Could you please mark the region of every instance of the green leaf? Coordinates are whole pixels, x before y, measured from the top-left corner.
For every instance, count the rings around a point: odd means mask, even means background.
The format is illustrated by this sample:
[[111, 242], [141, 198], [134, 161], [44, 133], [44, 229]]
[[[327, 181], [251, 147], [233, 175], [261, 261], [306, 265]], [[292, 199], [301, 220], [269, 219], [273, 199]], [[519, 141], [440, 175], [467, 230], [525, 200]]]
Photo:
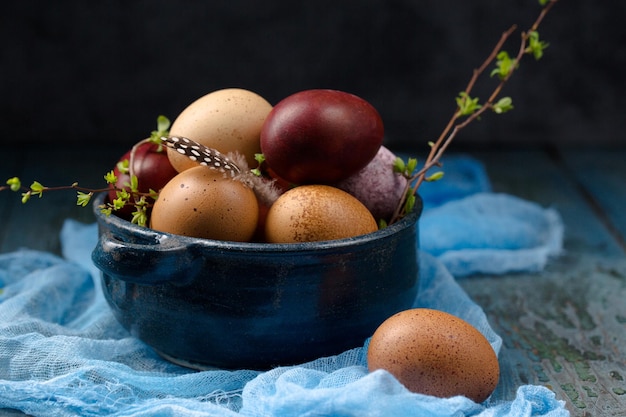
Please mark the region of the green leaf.
[[154, 200], [156, 201], [158, 198], [159, 194], [160, 193], [150, 188], [149, 191], [149, 197]]
[[505, 113], [513, 109], [514, 107], [512, 104], [512, 99], [509, 97], [503, 97], [497, 102], [493, 104], [492, 108], [495, 113], [500, 114]]
[[528, 45], [526, 49], [525, 48], [525, 53], [532, 54], [536, 60], [542, 59], [544, 51], [549, 45], [548, 43], [540, 40], [539, 35], [537, 31], [531, 31], [528, 35]]
[[265, 157], [263, 153], [255, 153], [255, 159], [259, 164], [259, 165], [265, 162]]
[[159, 115], [157, 118], [157, 130], [160, 132], [165, 132], [169, 129], [170, 125], [170, 121], [167, 117], [163, 115]]
[[170, 121], [168, 118], [160, 114], [157, 118], [157, 130], [152, 131], [150, 136], [150, 140], [152, 143], [161, 144], [161, 137], [169, 135]]
[[509, 56], [508, 52], [502, 51], [497, 54], [496, 59], [496, 67], [491, 73], [492, 77], [496, 75], [502, 80], [506, 78], [518, 65], [517, 61]]
[[42, 184], [37, 181], [35, 181], [31, 184], [30, 188], [32, 195], [38, 195], [41, 199], [42, 195], [42, 194], [45, 189], [45, 188]]
[[130, 164], [129, 159], [125, 159], [123, 160], [118, 162], [116, 166], [120, 172], [121, 173], [125, 174], [129, 173], [130, 169]]
[[416, 196], [409, 190], [407, 194], [405, 203], [404, 208], [405, 213], [407, 214], [413, 212], [416, 200]]
[[147, 202], [146, 197], [142, 195], [139, 199], [135, 201], [135, 207], [138, 208], [142, 208], [146, 206], [147, 206]]
[[129, 201], [131, 196], [129, 192], [125, 189], [121, 189], [116, 191], [116, 197], [125, 201]]
[[87, 193], [79, 191], [77, 193], [77, 205], [79, 206], [86, 207], [89, 203], [93, 194], [92, 192]]
[[116, 184], [117, 180], [117, 176], [115, 175], [114, 170], [112, 170], [105, 174], [104, 178], [108, 185], [109, 184]]
[[21, 188], [21, 182], [19, 178], [18, 177], [15, 177], [8, 179], [6, 182], [7, 185], [9, 185], [11, 190], [15, 192], [20, 190]]
[[456, 103], [459, 109], [458, 114], [462, 116], [467, 116], [472, 114], [478, 110], [483, 106], [478, 103], [479, 98], [471, 98], [467, 93], [463, 91], [464, 92], [460, 92], [456, 99]]
[[402, 158], [396, 157], [393, 163], [393, 172], [398, 173], [406, 177], [410, 177], [416, 169], [418, 162], [416, 158], [409, 157], [406, 163]]
[[409, 158], [407, 164], [406, 171], [409, 176], [412, 175], [416, 168], [418, 162], [416, 158]]
[[438, 171], [425, 178], [425, 181], [430, 182], [432, 182], [440, 180], [444, 176], [444, 172], [442, 171]]
[[100, 205], [99, 208], [100, 208], [100, 212], [106, 216], [110, 216], [112, 213], [112, 208], [106, 205]]
[[542, 6], [544, 6], [548, 4], [551, 0], [539, 0], [539, 4]]
[[21, 202], [24, 204], [29, 201], [29, 200], [31, 196], [31, 191], [26, 191], [28, 192], [22, 193], [22, 197]]
[[145, 207], [135, 207], [138, 209], [132, 213], [132, 217], [131, 222], [140, 226], [146, 226], [148, 219], [147, 212]]
[[130, 188], [132, 192], [137, 193], [138, 191], [138, 178], [136, 175], [132, 175], [130, 178]]
[[126, 204], [127, 200], [126, 200], [122, 198], [115, 198], [112, 203], [113, 207], [112, 208], [117, 211], [118, 210], [122, 209]]
[[378, 222], [378, 226], [379, 230], [382, 229], [386, 228], [388, 225], [387, 221], [384, 219], [380, 219]]
[[403, 174], [405, 173], [406, 165], [403, 159], [399, 157], [396, 157], [393, 163], [393, 171], [397, 173]]

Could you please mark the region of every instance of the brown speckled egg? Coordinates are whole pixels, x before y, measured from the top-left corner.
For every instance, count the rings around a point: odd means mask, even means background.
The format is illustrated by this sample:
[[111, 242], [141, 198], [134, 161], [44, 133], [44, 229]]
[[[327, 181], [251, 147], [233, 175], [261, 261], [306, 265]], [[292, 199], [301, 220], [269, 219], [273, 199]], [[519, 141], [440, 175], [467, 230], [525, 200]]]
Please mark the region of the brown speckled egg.
[[417, 308], [400, 312], [384, 321], [375, 332], [370, 341], [367, 356], [369, 370], [385, 369], [392, 374], [411, 391], [444, 398], [460, 395], [465, 396], [479, 403], [487, 399], [496, 387], [499, 377], [499, 366], [497, 356], [487, 339], [474, 327], [467, 322], [453, 315], [441, 311], [422, 308]]
[[379, 229], [374, 218], [367, 208], [358, 200], [346, 192], [334, 187], [325, 185], [303, 185], [294, 188], [282, 194], [270, 208], [266, 218], [265, 232], [267, 241], [271, 243], [293, 243], [332, 240], [352, 237], [373, 232]]
[[196, 166], [180, 173], [170, 180], [161, 191], [152, 211], [150, 227], [163, 232], [193, 237], [229, 241], [250, 241], [257, 227], [259, 209], [258, 202], [253, 190], [239, 181], [225, 177], [223, 173], [201, 166]]

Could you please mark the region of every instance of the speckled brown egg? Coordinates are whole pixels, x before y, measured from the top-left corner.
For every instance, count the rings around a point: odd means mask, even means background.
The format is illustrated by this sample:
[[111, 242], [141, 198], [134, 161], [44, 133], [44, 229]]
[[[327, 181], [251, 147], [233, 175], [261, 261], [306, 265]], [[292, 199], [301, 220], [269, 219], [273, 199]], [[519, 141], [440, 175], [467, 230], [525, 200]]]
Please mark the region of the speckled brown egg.
[[[186, 137], [223, 153], [237, 152], [243, 155], [250, 167], [256, 166], [255, 155], [261, 152], [260, 143], [260, 134], [264, 121], [273, 107], [268, 101], [254, 92], [238, 88], [228, 88], [211, 92], [197, 99], [182, 111], [174, 121], [170, 129], [170, 135]], [[168, 148], [168, 156], [172, 165], [179, 172], [197, 165], [192, 160]]]
[[222, 173], [203, 166], [196, 166], [178, 174], [165, 185], [153, 207], [151, 216], [150, 227], [159, 231], [186, 236], [227, 241], [250, 241], [257, 227], [259, 209], [257, 199], [252, 189], [240, 182], [227, 177]]
[[346, 192], [332, 186], [320, 185], [302, 185], [294, 188], [282, 194], [271, 207], [267, 215], [265, 228], [267, 241], [271, 243], [293, 243], [332, 240], [346, 238], [374, 232], [378, 229], [377, 223], [367, 208], [358, 200]]
[[467, 322], [453, 315], [441, 311], [422, 308], [403, 310], [382, 323], [372, 336], [367, 355], [369, 371], [384, 369], [392, 374], [411, 391], [445, 398], [459, 395], [463, 395], [479, 403], [487, 399], [496, 387], [499, 377], [499, 366], [497, 356], [487, 339], [474, 327]]

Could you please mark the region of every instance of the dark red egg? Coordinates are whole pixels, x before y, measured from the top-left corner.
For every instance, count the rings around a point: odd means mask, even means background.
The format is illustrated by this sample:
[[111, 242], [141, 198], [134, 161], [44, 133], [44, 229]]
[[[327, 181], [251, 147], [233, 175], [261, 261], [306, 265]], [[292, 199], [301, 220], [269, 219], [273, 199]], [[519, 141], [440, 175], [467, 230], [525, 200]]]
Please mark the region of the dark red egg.
[[[164, 149], [159, 150], [159, 145], [146, 142], [139, 144], [134, 154], [133, 172], [137, 177], [139, 192], [147, 193], [151, 190], [159, 191], [170, 180], [178, 173], [172, 166]], [[120, 169], [118, 162], [114, 168], [114, 172], [117, 178], [117, 187], [129, 190], [130, 178], [129, 174]], [[118, 216], [126, 218], [135, 210], [133, 206], [128, 205], [115, 212]], [[130, 160], [132, 148], [126, 152], [118, 161]], [[109, 195], [111, 201], [117, 197], [116, 192], [111, 184]]]
[[382, 144], [384, 133], [383, 122], [377, 110], [367, 101], [355, 95], [341, 91], [325, 89], [313, 89], [299, 92], [285, 98], [274, 107], [264, 122], [260, 137], [261, 149], [270, 168], [280, 177], [287, 181], [295, 184], [318, 183], [333, 184], [357, 172], [368, 164], [374, 157]]

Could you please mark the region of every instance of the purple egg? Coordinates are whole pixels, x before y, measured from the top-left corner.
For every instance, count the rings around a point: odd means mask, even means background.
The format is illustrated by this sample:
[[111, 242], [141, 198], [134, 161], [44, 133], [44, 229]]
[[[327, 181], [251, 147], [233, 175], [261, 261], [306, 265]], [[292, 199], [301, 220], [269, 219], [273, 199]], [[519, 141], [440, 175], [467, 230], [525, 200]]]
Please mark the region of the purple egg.
[[393, 171], [393, 164], [396, 158], [395, 154], [385, 147], [381, 146], [378, 152], [371, 162], [364, 169], [334, 185], [337, 187], [351, 194], [364, 204], [371, 212], [376, 220], [383, 219], [388, 220], [392, 215], [396, 207], [402, 196], [404, 188], [407, 182], [406, 178], [399, 174]]

